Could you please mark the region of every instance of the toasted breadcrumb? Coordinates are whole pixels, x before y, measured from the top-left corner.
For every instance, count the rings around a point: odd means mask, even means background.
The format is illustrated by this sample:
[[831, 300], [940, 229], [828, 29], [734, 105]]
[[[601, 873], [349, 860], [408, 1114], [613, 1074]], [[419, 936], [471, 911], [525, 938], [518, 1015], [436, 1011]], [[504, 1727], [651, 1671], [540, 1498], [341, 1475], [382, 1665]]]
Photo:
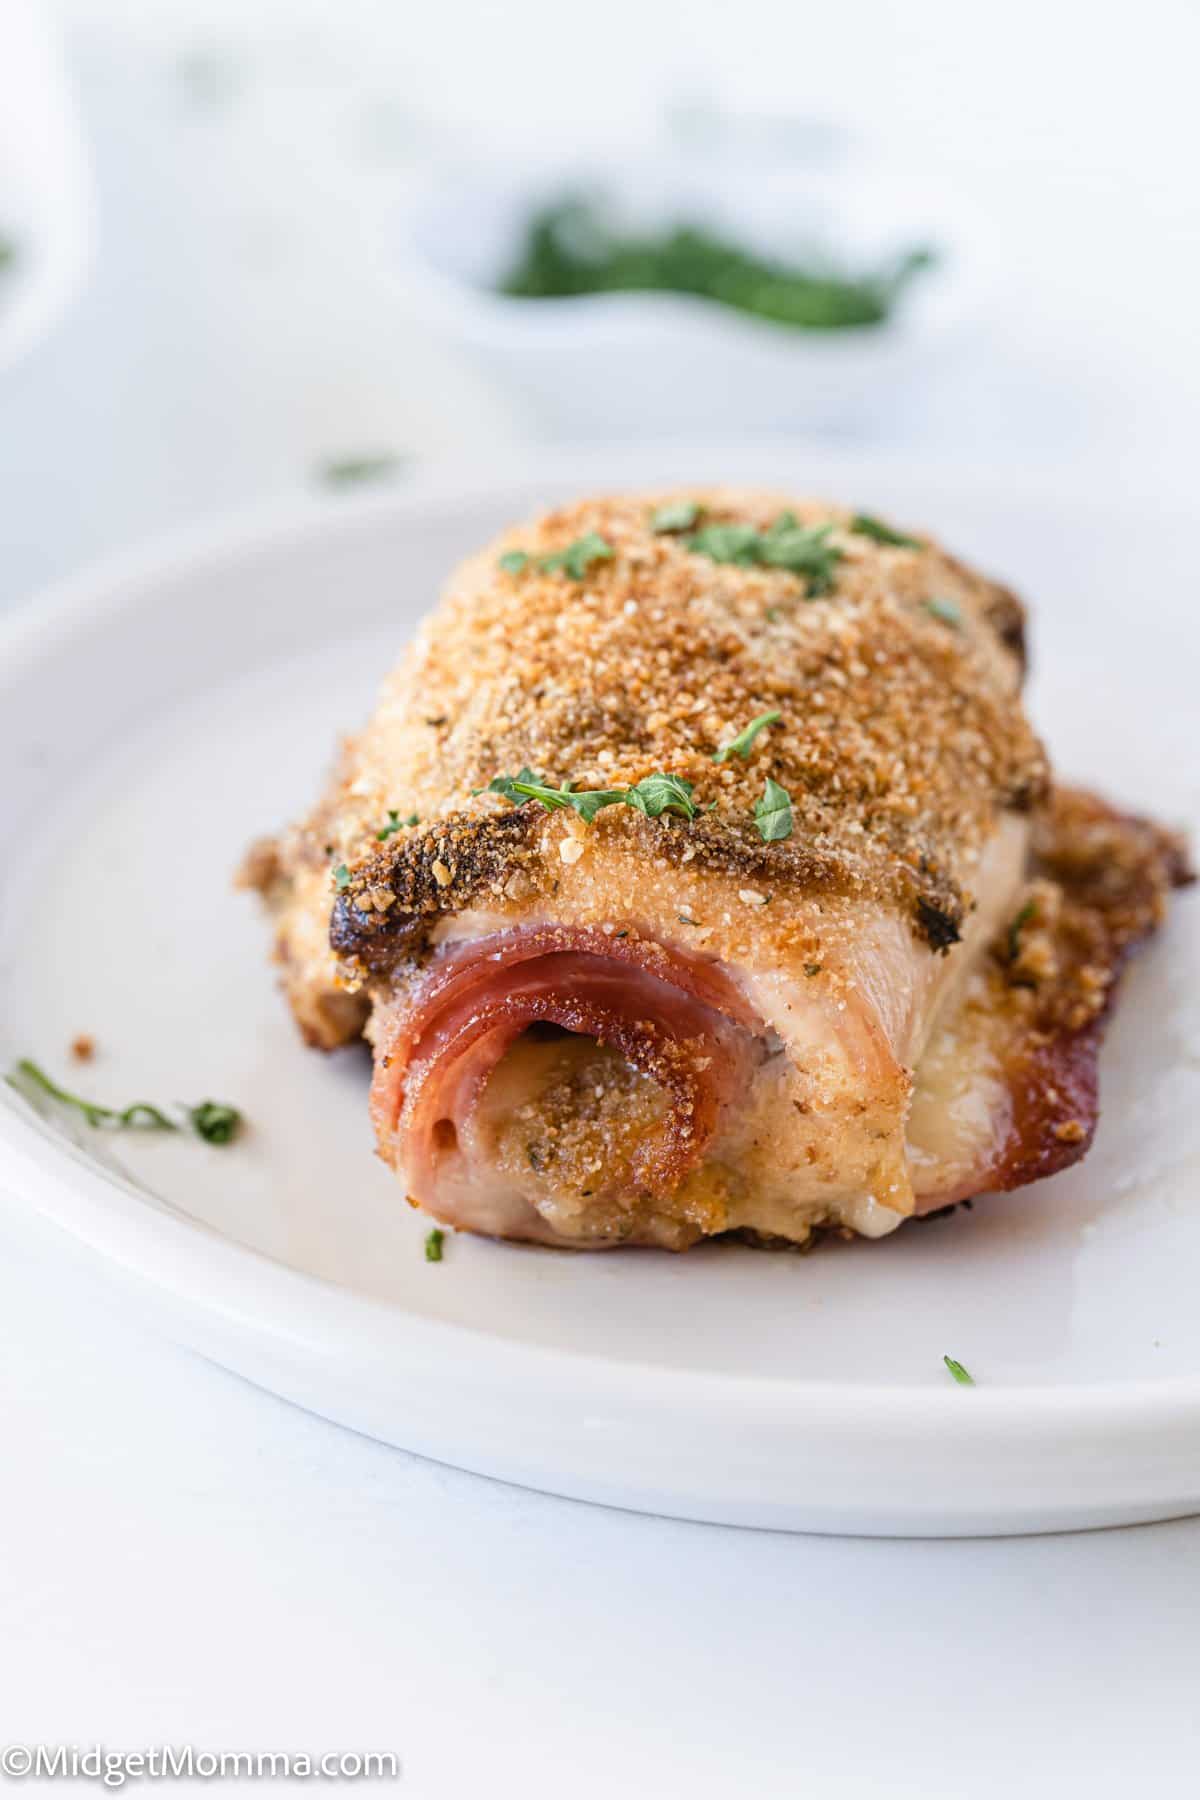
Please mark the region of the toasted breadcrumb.
[[[582, 500], [512, 530], [455, 572], [443, 601], [387, 683], [371, 725], [348, 745], [329, 793], [308, 822], [249, 859], [242, 878], [280, 895], [279, 882], [307, 884], [333, 914], [333, 941], [351, 988], [359, 971], [413, 951], [434, 919], [485, 899], [532, 892], [578, 858], [573, 814], [569, 846], [535, 801], [515, 809], [487, 783], [528, 765], [544, 782], [613, 789], [663, 770], [693, 783], [698, 818], [650, 820], [622, 806], [604, 810], [578, 841], [601, 840], [637, 861], [729, 878], [733, 891], [779, 896], [805, 891], [897, 905], [935, 950], [954, 944], [972, 903], [975, 865], [1003, 810], [1034, 808], [1048, 789], [1047, 760], [1019, 705], [1024, 614], [1015, 598], [926, 540], [917, 549], [882, 545], [851, 531], [851, 511], [756, 490], [690, 490]], [[805, 578], [780, 569], [719, 564], [649, 525], [655, 508], [684, 498], [702, 504], [705, 523], [746, 522], [763, 529], [787, 509], [805, 526], [828, 524], [841, 555], [830, 592], [810, 598]], [[537, 559], [594, 531], [616, 552], [577, 579], [539, 568]], [[753, 814], [767, 773], [790, 793], [795, 826], [786, 841], [763, 842]], [[746, 755], [714, 764], [714, 751], [766, 710], [782, 715]], [[932, 594], [954, 601], [959, 621], [952, 630], [922, 604]], [[531, 556], [518, 573], [500, 568], [500, 556], [521, 549]], [[378, 837], [391, 811], [420, 821]], [[337, 895], [329, 891], [328, 870], [344, 864], [349, 876]]]

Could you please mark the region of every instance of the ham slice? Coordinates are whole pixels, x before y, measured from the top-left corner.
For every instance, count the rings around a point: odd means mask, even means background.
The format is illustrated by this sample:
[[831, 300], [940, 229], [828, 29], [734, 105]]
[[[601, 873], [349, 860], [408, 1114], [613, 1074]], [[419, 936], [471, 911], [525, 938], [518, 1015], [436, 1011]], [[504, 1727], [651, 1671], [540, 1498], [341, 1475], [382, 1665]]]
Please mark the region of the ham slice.
[[[738, 1102], [765, 1053], [766, 1028], [752, 1016], [737, 987], [713, 964], [669, 950], [632, 933], [552, 926], [495, 933], [444, 952], [418, 987], [377, 1035], [371, 1109], [383, 1157], [405, 1172], [412, 1198], [450, 1223], [475, 1228], [481, 1207], [491, 1218], [499, 1207], [531, 1235], [553, 1237], [553, 1229], [538, 1230], [534, 1200], [522, 1207], [510, 1181], [498, 1180], [475, 1120], [489, 1078], [516, 1041], [534, 1025], [547, 1024], [612, 1050], [661, 1091], [665, 1102], [651, 1128], [640, 1131], [628, 1167], [628, 1178], [646, 1202], [640, 1213], [652, 1218], [654, 1197], [669, 1197], [701, 1159], [726, 1108]], [[601, 1165], [586, 1196], [600, 1222], [594, 1241], [624, 1241], [637, 1226], [639, 1210], [626, 1207]], [[531, 1163], [527, 1186], [539, 1188], [538, 1171]]]

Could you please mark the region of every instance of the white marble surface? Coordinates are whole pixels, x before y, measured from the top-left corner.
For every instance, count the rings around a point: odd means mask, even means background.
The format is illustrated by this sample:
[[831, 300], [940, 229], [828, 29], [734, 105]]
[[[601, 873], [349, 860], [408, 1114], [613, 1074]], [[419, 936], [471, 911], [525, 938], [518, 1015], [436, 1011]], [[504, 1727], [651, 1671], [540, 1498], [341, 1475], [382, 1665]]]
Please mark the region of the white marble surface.
[[[1060, 1539], [942, 1544], [789, 1539], [619, 1515], [504, 1488], [380, 1448], [283, 1405], [131, 1326], [102, 1290], [6, 1225], [0, 1269], [0, 1428], [8, 1451], [0, 1501], [0, 1736], [15, 1741], [297, 1749], [396, 1748], [419, 1800], [474, 1794], [923, 1796], [1188, 1794], [1196, 1787], [1200, 1522]], [[323, 8], [73, 0], [63, 15], [100, 191], [100, 257], [74, 313], [0, 388], [0, 599], [8, 601], [124, 542], [303, 484], [319, 457], [380, 446], [425, 455], [515, 443], [520, 427], [484, 380], [436, 359], [401, 326], [372, 242], [393, 183], [451, 127], [487, 127], [489, 98], [532, 68], [548, 134], [575, 116], [596, 133], [613, 114], [611, 34], [581, 58], [568, 94], [546, 76], [548, 7], [446, 8], [408, 37], [386, 7]], [[748, 7], [736, 57], [723, 54], [717, 9], [699, 5], [688, 41], [652, 8], [636, 8], [647, 67], [673, 69], [676, 90], [725, 82], [730, 104], [753, 113], [763, 81], [773, 104], [888, 118], [966, 172], [1016, 281], [987, 322], [960, 392], [918, 420], [879, 419], [879, 440], [1094, 468], [1097, 483], [1172, 473], [1196, 435], [1200, 373], [1193, 337], [1196, 12], [1165, 3], [1138, 10], [1017, 5], [982, 26], [969, 8], [848, 5], [820, 26], [826, 59], [857, 47], [855, 83], [822, 81], [811, 20], [762, 3]], [[624, 130], [642, 132], [668, 91], [646, 78], [621, 91]], [[619, 3], [605, 17], [628, 32], [636, 9]], [[766, 32], [778, 54], [749, 56]]]

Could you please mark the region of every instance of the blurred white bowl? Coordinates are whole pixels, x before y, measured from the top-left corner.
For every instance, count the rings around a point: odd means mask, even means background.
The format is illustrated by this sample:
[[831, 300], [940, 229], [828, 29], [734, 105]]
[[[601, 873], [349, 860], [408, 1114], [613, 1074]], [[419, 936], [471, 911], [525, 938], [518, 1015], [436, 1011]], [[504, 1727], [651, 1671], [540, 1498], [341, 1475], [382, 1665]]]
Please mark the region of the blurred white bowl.
[[[434, 337], [475, 359], [508, 388], [542, 432], [563, 437], [676, 436], [704, 432], [861, 433], [891, 414], [915, 388], [935, 380], [975, 308], [976, 280], [961, 251], [962, 228], [948, 197], [895, 167], [831, 180], [826, 172], [747, 163], [726, 155], [717, 163], [610, 165], [510, 173], [450, 172], [429, 178], [400, 216], [398, 277], [403, 300]], [[928, 244], [940, 253], [936, 267], [914, 277], [885, 324], [813, 331], [777, 325], [717, 302], [671, 293], [617, 293], [544, 300], [510, 297], [495, 288], [520, 251], [532, 212], [568, 192], [599, 193], [635, 225], [688, 221], [713, 226], [744, 244], [785, 256], [815, 241], [852, 266], [878, 267], [897, 251]]]
[[13, 262], [0, 270], [0, 370], [17, 359], [48, 331], [75, 293], [91, 256], [94, 234], [94, 207], [89, 169], [67, 84], [41, 8], [24, 0], [4, 0], [0, 8], [0, 238], [13, 245]]

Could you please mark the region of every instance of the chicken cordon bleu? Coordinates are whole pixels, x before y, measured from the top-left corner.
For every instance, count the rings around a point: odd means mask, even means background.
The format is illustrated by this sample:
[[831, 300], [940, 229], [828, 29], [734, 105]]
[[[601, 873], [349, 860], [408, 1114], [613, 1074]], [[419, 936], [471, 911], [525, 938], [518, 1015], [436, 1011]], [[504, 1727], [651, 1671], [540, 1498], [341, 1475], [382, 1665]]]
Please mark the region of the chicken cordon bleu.
[[413, 1203], [455, 1228], [579, 1249], [634, 1244], [681, 1249], [721, 1232], [803, 1244], [824, 1228], [879, 1238], [908, 1218], [1052, 1174], [1085, 1154], [1097, 1120], [1097, 1048], [1123, 958], [1162, 918], [1168, 889], [1187, 878], [1181, 845], [1168, 832], [1051, 781], [1045, 753], [1021, 709], [1024, 611], [1015, 597], [920, 535], [862, 514], [764, 492], [725, 489], [587, 499], [515, 528], [459, 568], [309, 817], [251, 851], [243, 876], [267, 898], [285, 993], [305, 1040], [326, 1051], [366, 1034], [375, 1054], [370, 1110], [379, 1149]]

